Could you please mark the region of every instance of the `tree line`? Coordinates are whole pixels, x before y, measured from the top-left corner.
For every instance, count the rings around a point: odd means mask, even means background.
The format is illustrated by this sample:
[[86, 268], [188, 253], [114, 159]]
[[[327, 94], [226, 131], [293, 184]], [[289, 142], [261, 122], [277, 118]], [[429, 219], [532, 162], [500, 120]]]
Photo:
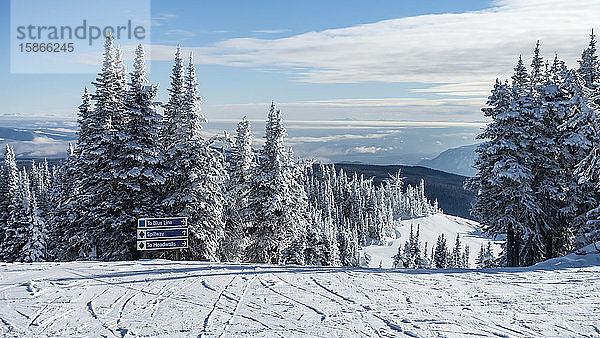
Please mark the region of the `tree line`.
[[596, 53], [596, 39], [592, 30], [588, 47], [582, 53], [578, 68], [570, 70], [557, 54], [549, 63], [542, 58], [539, 41], [535, 47], [529, 71], [520, 55], [510, 81], [496, 80], [483, 112], [491, 121], [477, 138], [485, 140], [477, 149], [478, 158], [475, 164], [479, 173], [465, 185], [478, 193], [472, 211], [490, 235], [506, 237], [500, 264], [507, 266], [521, 266], [534, 264], [542, 260], [564, 255], [572, 250], [600, 239], [600, 190], [600, 152], [600, 67]]
[[[285, 130], [280, 110], [272, 103], [268, 112], [263, 146], [259, 151], [254, 149], [250, 121], [244, 119], [238, 123], [234, 138], [227, 134], [205, 137], [201, 126], [208, 121], [201, 112], [201, 99], [192, 54], [185, 63], [180, 48], [176, 49], [170, 80], [168, 101], [164, 104], [155, 101], [159, 87], [147, 81], [144, 50], [141, 45], [136, 48], [133, 69], [128, 75], [119, 48], [115, 48], [112, 36], [108, 36], [104, 46], [102, 69], [93, 83], [95, 92], [84, 90], [78, 112], [79, 133], [76, 144], [70, 147], [67, 158], [54, 168], [48, 168], [47, 162], [33, 165], [30, 171], [18, 170], [13, 149], [7, 145], [0, 181], [0, 219], [2, 226], [0, 240], [0, 260], [5, 261], [129, 260], [138, 258], [135, 232], [138, 218], [151, 217], [187, 216], [189, 225], [189, 249], [183, 250], [182, 259], [217, 261], [335, 266], [355, 266], [359, 264], [358, 250], [365, 245], [383, 243], [386, 238], [393, 235], [393, 223], [398, 220], [441, 212], [436, 201], [431, 202], [426, 198], [424, 181], [415, 186], [404, 186], [400, 173], [376, 186], [372, 180], [356, 175], [350, 177], [336, 166], [296, 160], [292, 151], [284, 146]], [[171, 257], [169, 253], [152, 253], [153, 257]]]

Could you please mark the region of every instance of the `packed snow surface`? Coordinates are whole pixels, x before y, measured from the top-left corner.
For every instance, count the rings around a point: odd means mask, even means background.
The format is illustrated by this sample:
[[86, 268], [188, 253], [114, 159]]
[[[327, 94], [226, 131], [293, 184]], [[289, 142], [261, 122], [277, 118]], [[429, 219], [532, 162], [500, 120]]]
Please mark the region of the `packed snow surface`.
[[449, 215], [439, 214], [435, 214], [430, 216], [413, 219], [398, 221], [394, 224], [395, 239], [391, 239], [384, 245], [371, 245], [362, 249], [361, 254], [370, 257], [369, 261], [361, 260], [361, 265], [365, 267], [376, 267], [391, 268], [393, 264], [393, 256], [397, 254], [398, 248], [408, 241], [411, 227], [412, 226], [415, 234], [418, 226], [420, 230], [419, 238], [423, 249], [425, 243], [429, 244], [427, 253], [430, 257], [432, 248], [435, 247], [439, 235], [444, 233], [448, 250], [452, 250], [458, 233], [461, 243], [461, 247], [464, 251], [465, 246], [469, 246], [470, 252], [469, 261], [470, 267], [474, 268], [476, 264], [476, 259], [482, 244], [487, 245], [487, 242], [492, 242], [492, 250], [496, 256], [501, 252], [500, 241], [494, 241], [483, 235], [479, 223], [475, 221]]
[[16, 264], [0, 264], [0, 336], [104, 336], [108, 337], [161, 336], [312, 336], [465, 336], [472, 335], [495, 336], [600, 336], [600, 271], [598, 254], [591, 253], [584, 256], [572, 255], [530, 268], [477, 270], [405, 270], [225, 264], [155, 260], [104, 263], [89, 262]]

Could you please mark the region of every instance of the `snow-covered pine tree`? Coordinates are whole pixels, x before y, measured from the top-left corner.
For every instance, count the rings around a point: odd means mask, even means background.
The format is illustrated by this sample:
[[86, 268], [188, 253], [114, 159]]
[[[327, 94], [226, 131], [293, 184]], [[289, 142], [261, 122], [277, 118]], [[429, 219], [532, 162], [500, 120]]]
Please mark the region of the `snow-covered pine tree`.
[[183, 72], [183, 64], [179, 47], [176, 53], [171, 80], [170, 97], [165, 109], [165, 122], [161, 133], [165, 150], [165, 165], [168, 171], [166, 187], [167, 195], [163, 203], [166, 214], [173, 216], [187, 216], [190, 230], [190, 247], [185, 256], [191, 259], [215, 261], [219, 259], [218, 246], [223, 237], [224, 225], [223, 209], [224, 203], [222, 188], [227, 176], [225, 171], [223, 154], [211, 147], [214, 139], [205, 140], [200, 136], [201, 124], [207, 120], [200, 112], [201, 99], [198, 93], [198, 85], [191, 53], [185, 76]]
[[251, 229], [249, 229], [250, 241], [245, 257], [251, 262], [280, 264], [281, 263], [302, 264], [304, 259], [303, 255], [304, 251], [308, 208], [306, 192], [295, 175], [299, 174], [294, 169], [294, 164], [283, 144], [286, 132], [281, 119], [281, 113], [272, 102], [266, 125], [265, 142], [261, 153], [262, 157], [260, 165], [253, 176], [252, 189], [249, 198], [249, 209], [254, 216]]
[[12, 257], [9, 250], [11, 246], [10, 239], [14, 231], [12, 223], [13, 215], [16, 211], [15, 208], [18, 207], [20, 186], [19, 177], [19, 172], [17, 168], [15, 154], [13, 148], [6, 144], [5, 151], [4, 161], [0, 178], [0, 227], [0, 261], [10, 261]]
[[485, 115], [493, 119], [478, 138], [487, 140], [476, 150], [479, 156], [475, 163], [478, 173], [467, 185], [477, 190], [477, 198], [472, 212], [480, 219], [485, 231], [494, 236], [506, 233], [505, 260], [508, 266], [517, 266], [537, 261], [543, 253], [543, 232], [540, 228], [546, 225], [534, 222], [540, 218], [541, 209], [535, 196], [533, 183], [534, 179], [529, 150], [531, 149], [532, 129], [529, 123], [535, 107], [531, 81], [520, 56], [509, 88], [497, 80], [486, 107], [482, 109]]
[[113, 136], [117, 142], [121, 142], [125, 141], [121, 139], [124, 135], [121, 135], [117, 132], [122, 132], [126, 127], [129, 116], [126, 112], [125, 102], [127, 101], [128, 92], [127, 79], [127, 67], [123, 64], [122, 53], [120, 46], [115, 47], [114, 61], [115, 81], [114, 80], [115, 92], [117, 95], [117, 99], [115, 102], [111, 116], [111, 126], [113, 129]]
[[534, 191], [535, 207], [538, 211], [532, 212], [527, 220], [528, 238], [525, 244], [525, 263], [529, 265], [546, 258], [550, 258], [555, 256], [553, 244], [557, 235], [557, 227], [559, 223], [565, 221], [557, 219], [557, 215], [561, 207], [562, 191], [560, 175], [562, 171], [558, 162], [559, 145], [557, 135], [557, 131], [564, 118], [564, 111], [562, 104], [564, 98], [559, 90], [560, 83], [554, 83], [547, 65], [544, 67], [543, 60], [540, 56], [539, 40], [535, 48], [531, 68], [531, 78], [529, 99], [523, 102], [527, 104], [534, 103], [529, 111], [529, 124], [524, 128], [528, 146], [521, 151], [527, 154], [526, 160], [533, 176], [532, 187]]
[[483, 261], [482, 268], [492, 268], [497, 266], [496, 262], [496, 258], [493, 253], [491, 246], [491, 242], [488, 242], [488, 243], [483, 256]]
[[[32, 193], [35, 193], [36, 199], [36, 204], [41, 216], [42, 214], [45, 221], [46, 219], [47, 221], [50, 210], [48, 206], [48, 192], [51, 187], [50, 173], [48, 165], [48, 162], [45, 158], [44, 161], [39, 164], [34, 166], [32, 162], [31, 177], [32, 175], [31, 185]], [[35, 171], [35, 181], [33, 178]]]
[[483, 243], [482, 242], [480, 249], [480, 250], [476, 259], [476, 267], [479, 268], [483, 268], [484, 257], [485, 253], [485, 248]]
[[[74, 233], [75, 224], [71, 223], [69, 216], [73, 209], [72, 205], [78, 200], [73, 197], [77, 195], [75, 174], [77, 173], [77, 157], [73, 145], [69, 142], [69, 147], [66, 153], [68, 157], [58, 166], [53, 168], [51, 176], [52, 182], [48, 194], [49, 211], [47, 212], [48, 218], [47, 224], [53, 225], [47, 227], [47, 260], [58, 260], [65, 259], [70, 256], [65, 254], [71, 246], [66, 236], [67, 233]], [[69, 257], [76, 257], [72, 255]]]
[[451, 268], [462, 268], [462, 252], [460, 239], [460, 235], [458, 234], [457, 234], [456, 240], [448, 261], [448, 267]]
[[5, 148], [4, 162], [1, 168], [0, 181], [0, 250], [0, 260], [4, 260], [3, 255], [8, 223], [11, 217], [11, 208], [17, 202], [19, 187], [19, 174], [16, 163], [16, 160], [13, 148], [7, 144]]
[[597, 88], [600, 77], [600, 66], [596, 52], [596, 41], [595, 36], [593, 28], [590, 35], [590, 41], [588, 47], [582, 53], [581, 60], [578, 60], [579, 64], [578, 72], [582, 77], [585, 82], [585, 86], [588, 88], [593, 89]]
[[70, 209], [67, 219], [70, 223], [64, 238], [69, 242], [66, 250], [61, 250], [59, 259], [71, 260], [77, 258], [112, 260], [131, 258], [134, 249], [119, 243], [120, 231], [123, 227], [123, 222], [120, 218], [122, 205], [121, 195], [118, 189], [115, 173], [120, 166], [119, 150], [122, 143], [122, 124], [125, 114], [123, 76], [119, 57], [113, 45], [113, 38], [111, 34], [106, 38], [102, 70], [94, 83], [96, 91], [92, 98], [96, 102], [93, 110], [88, 111], [85, 117], [80, 116], [81, 125], [87, 127], [78, 139], [77, 150], [78, 155], [73, 174], [77, 193], [73, 202], [68, 204]]
[[432, 267], [432, 262], [429, 256], [428, 246], [428, 242], [425, 242], [425, 244], [421, 259], [421, 260], [419, 263], [420, 268], [423, 268], [428, 269]]
[[358, 266], [359, 262], [358, 257], [358, 243], [357, 236], [356, 232], [352, 231], [349, 221], [345, 218], [341, 225], [340, 230], [338, 233], [338, 239], [340, 255], [340, 261], [342, 266]]
[[538, 108], [532, 118], [533, 130], [531, 143], [532, 165], [534, 169], [536, 196], [543, 212], [537, 222], [545, 225], [544, 238], [545, 258], [550, 258], [565, 254], [572, 245], [573, 238], [572, 233], [573, 219], [576, 215], [576, 201], [571, 199], [576, 196], [569, 196], [576, 183], [573, 179], [572, 173], [565, 170], [568, 165], [567, 158], [567, 152], [563, 152], [563, 140], [559, 128], [568, 115], [568, 105], [569, 97], [564, 85], [568, 73], [565, 64], [555, 56], [552, 66], [547, 69], [543, 80], [534, 90], [538, 103]]
[[325, 216], [323, 220], [322, 239], [322, 258], [321, 265], [326, 266], [338, 266], [341, 264], [340, 259], [340, 254], [338, 242], [337, 237], [337, 230], [333, 221], [332, 217]]
[[548, 229], [548, 225], [540, 221], [543, 217], [543, 208], [536, 195], [535, 168], [536, 158], [533, 149], [537, 131], [531, 123], [535, 118], [538, 107], [538, 103], [534, 86], [539, 82], [539, 71], [535, 70], [537, 78], [533, 78], [529, 76], [520, 57], [512, 79], [510, 114], [514, 116], [513, 124], [508, 126], [507, 135], [512, 136], [513, 148], [507, 151], [508, 158], [503, 172], [499, 173], [501, 178], [505, 178], [503, 188], [505, 195], [510, 191], [511, 195], [503, 197], [509, 201], [507, 220], [512, 226], [507, 229], [507, 244], [508, 250], [513, 250], [515, 260], [512, 265], [530, 265], [543, 259], [545, 251], [544, 235]]
[[322, 261], [324, 261], [323, 249], [324, 245], [322, 229], [324, 228], [321, 212], [316, 206], [312, 205], [310, 207], [310, 219], [307, 225], [306, 232], [306, 247], [304, 251], [305, 265], [322, 265]]
[[595, 173], [596, 169], [595, 158], [598, 153], [595, 149], [600, 147], [600, 139], [595, 127], [600, 121], [600, 110], [594, 99], [593, 90], [587, 87], [585, 82], [580, 73], [572, 70], [565, 73], [564, 89], [569, 99], [566, 103], [568, 109], [565, 121], [559, 128], [561, 151], [559, 158], [564, 171], [563, 180], [563, 185], [567, 192], [563, 214], [571, 216], [573, 228], [577, 237], [575, 241], [580, 246], [587, 242], [585, 234], [598, 228], [595, 220], [600, 214], [600, 209], [595, 209], [599, 200], [595, 185], [600, 183]]
[[[402, 267], [411, 269], [428, 268], [427, 257], [426, 259], [427, 253], [421, 252], [420, 235], [420, 227], [421, 226], [417, 225], [417, 229], [415, 234], [412, 224], [411, 228], [408, 241], [405, 242], [403, 249], [399, 248], [397, 255], [393, 257], [394, 259], [394, 267]], [[425, 249], [427, 251], [427, 245]]]
[[248, 241], [246, 230], [250, 227], [251, 216], [248, 212], [248, 194], [250, 193], [252, 178], [252, 174], [256, 166], [255, 156], [252, 146], [252, 134], [250, 121], [244, 119], [237, 124], [237, 133], [231, 156], [231, 161], [229, 169], [229, 180], [227, 184], [226, 193], [227, 202], [226, 211], [225, 237], [221, 246], [221, 252], [222, 260], [227, 261], [242, 261], [244, 252]]
[[469, 267], [470, 269], [470, 262], [469, 264], [470, 256], [470, 249], [468, 245], [465, 245], [465, 248], [462, 254], [462, 262], [461, 260], [462, 268], [468, 269]]
[[22, 252], [23, 262], [39, 262], [47, 260], [47, 249], [46, 245], [47, 241], [46, 225], [40, 214], [40, 210], [38, 209], [36, 196], [35, 192], [32, 192], [28, 212], [29, 227], [27, 231], [26, 241], [23, 247]]
[[402, 259], [401, 263], [404, 268], [412, 269], [416, 268], [415, 251], [415, 235], [413, 231], [413, 226], [411, 223], [411, 228], [408, 241], [405, 242], [404, 247]]
[[183, 106], [186, 92], [184, 80], [185, 74], [185, 70], [181, 53], [181, 48], [178, 44], [175, 54], [174, 61], [170, 78], [170, 87], [168, 88], [169, 96], [168, 102], [164, 106], [164, 114], [160, 132], [160, 138], [163, 148], [168, 150], [174, 148], [178, 141], [177, 137], [179, 133], [178, 129], [184, 124], [183, 118], [185, 117], [185, 113], [181, 111]]
[[158, 201], [162, 198], [161, 193], [165, 179], [165, 174], [161, 159], [160, 145], [158, 139], [159, 116], [156, 111], [156, 105], [154, 101], [157, 91], [157, 86], [149, 84], [146, 78], [145, 54], [142, 46], [138, 45], [135, 51], [135, 58], [125, 99], [126, 117], [121, 119], [123, 124], [118, 132], [118, 140], [120, 145], [114, 163], [119, 164], [114, 167], [113, 174], [115, 178], [115, 192], [119, 196], [115, 201], [121, 209], [114, 226], [115, 235], [114, 240], [121, 248], [114, 247], [111, 251], [123, 252], [127, 257], [135, 257], [139, 254], [135, 248], [137, 218], [158, 216], [160, 212]]
[[401, 244], [398, 248], [396, 255], [392, 256], [393, 262], [393, 268], [403, 268], [404, 266], [404, 261], [406, 260], [405, 255], [405, 249]]
[[24, 167], [19, 173], [17, 195], [10, 207], [10, 217], [7, 223], [5, 234], [5, 239], [2, 251], [4, 261], [11, 262], [24, 262], [26, 259], [23, 249], [28, 240], [29, 231], [31, 226], [31, 194], [29, 177], [27, 172]]
[[423, 263], [423, 254], [421, 250], [420, 231], [420, 224], [417, 224], [417, 230], [415, 236], [414, 235], [411, 251], [412, 257], [411, 262], [412, 260], [414, 268], [423, 268], [425, 267]]
[[434, 255], [433, 259], [434, 261], [432, 265], [436, 268], [441, 269], [448, 267], [448, 256], [449, 256], [447, 247], [446, 240], [443, 234], [440, 234], [437, 241], [434, 252]]

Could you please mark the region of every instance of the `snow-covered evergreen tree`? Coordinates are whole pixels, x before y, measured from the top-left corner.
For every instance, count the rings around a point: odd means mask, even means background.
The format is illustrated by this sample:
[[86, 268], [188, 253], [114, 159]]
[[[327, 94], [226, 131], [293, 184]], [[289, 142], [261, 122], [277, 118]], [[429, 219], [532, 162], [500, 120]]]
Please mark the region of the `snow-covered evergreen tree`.
[[481, 244], [480, 250], [476, 259], [476, 267], [479, 268], [483, 268], [483, 264], [485, 252], [485, 248], [484, 244]]
[[250, 121], [244, 119], [238, 123], [235, 141], [231, 156], [231, 163], [229, 169], [229, 179], [226, 190], [227, 202], [225, 236], [221, 248], [222, 259], [226, 261], [239, 261], [243, 260], [243, 254], [248, 243], [247, 229], [251, 226], [251, 219], [252, 215], [248, 213], [248, 196], [251, 189], [252, 175], [256, 167], [255, 156], [252, 146], [252, 134]]
[[479, 252], [478, 257], [476, 260], [477, 268], [492, 268], [497, 266], [496, 263], [496, 258], [493, 253], [491, 246], [491, 242], [488, 242], [486, 247], [484, 244], [482, 244]]
[[322, 265], [322, 263], [325, 259], [323, 250], [324, 248], [324, 242], [322, 236], [323, 234], [322, 229], [324, 228], [323, 219], [321, 215], [321, 211], [315, 206], [310, 206], [310, 218], [306, 230], [306, 246], [304, 252], [305, 265]]
[[249, 208], [254, 215], [253, 224], [250, 230], [250, 243], [246, 251], [246, 258], [252, 262], [275, 263], [273, 264], [286, 263], [302, 264], [305, 244], [308, 206], [306, 193], [297, 176], [300, 173], [295, 170], [293, 160], [285, 149], [283, 143], [286, 132], [281, 119], [281, 113], [272, 102], [267, 120], [264, 145], [261, 153], [262, 159], [253, 176], [252, 189], [249, 198]]
[[581, 60], [579, 60], [579, 67], [578, 71], [581, 76], [585, 82], [587, 88], [594, 89], [598, 86], [598, 81], [600, 81], [600, 66], [596, 52], [596, 43], [595, 34], [592, 28], [589, 45], [582, 53]]
[[[153, 217], [160, 214], [159, 202], [166, 175], [161, 160], [162, 156], [158, 139], [159, 116], [156, 112], [154, 99], [157, 92], [157, 86], [149, 84], [146, 78], [145, 54], [142, 46], [138, 45], [135, 52], [135, 58], [125, 99], [125, 105], [127, 113], [119, 134], [120, 147], [116, 156], [118, 160], [113, 172], [115, 182], [115, 193], [119, 194], [119, 198], [115, 200], [119, 207], [120, 211], [115, 224], [115, 232], [119, 232], [115, 238], [121, 245], [130, 250], [129, 256], [137, 257], [135, 246], [137, 219], [144, 217]], [[115, 247], [116, 251], [124, 251]]]
[[453, 248], [448, 260], [448, 267], [451, 268], [462, 268], [463, 266], [463, 261], [462, 257], [463, 253], [461, 247], [460, 236], [461, 235], [457, 234], [456, 240]]
[[353, 231], [349, 221], [346, 218], [341, 225], [338, 234], [339, 251], [340, 257], [340, 262], [342, 266], [358, 266], [359, 262], [358, 251], [359, 246], [358, 243], [357, 233]]
[[79, 137], [76, 150], [78, 155], [73, 174], [77, 192], [72, 203], [68, 203], [69, 209], [67, 219], [70, 224], [63, 239], [68, 241], [66, 250], [61, 250], [59, 259], [72, 259], [79, 258], [113, 260], [131, 258], [135, 248], [120, 242], [122, 229], [128, 226], [120, 217], [123, 204], [115, 175], [121, 164], [119, 153], [123, 137], [122, 130], [125, 113], [123, 78], [120, 58], [113, 45], [113, 38], [111, 34], [106, 38], [102, 70], [94, 83], [96, 91], [92, 97], [95, 102], [94, 109], [80, 116], [82, 125], [87, 127]]
[[171, 80], [170, 97], [166, 109], [162, 133], [165, 150], [165, 164], [168, 171], [166, 187], [168, 197], [164, 200], [165, 212], [171, 216], [187, 216], [190, 230], [190, 245], [186, 258], [215, 261], [219, 259], [218, 246], [224, 234], [224, 199], [222, 187], [227, 178], [224, 166], [224, 156], [211, 146], [214, 139], [205, 140], [200, 136], [201, 124], [207, 120], [200, 112], [201, 99], [198, 93], [198, 87], [192, 55], [190, 56], [186, 74], [182, 74], [182, 62], [179, 48], [177, 49]]
[[31, 194], [29, 176], [24, 167], [19, 173], [17, 194], [10, 208], [10, 217], [7, 223], [5, 233], [5, 239], [2, 251], [4, 261], [11, 262], [23, 262], [27, 261], [24, 248], [29, 239], [29, 231], [32, 223], [31, 200]]
[[400, 267], [412, 269], [426, 268], [430, 268], [430, 263], [427, 257], [427, 242], [424, 251], [422, 251], [420, 240], [420, 226], [418, 225], [415, 233], [411, 224], [411, 229], [408, 241], [405, 242], [404, 247], [400, 246], [397, 254], [393, 257], [394, 261], [394, 267]]
[[22, 249], [22, 258], [24, 262], [36, 262], [45, 261], [47, 257], [47, 249], [46, 244], [47, 240], [46, 225], [41, 215], [37, 205], [37, 201], [35, 193], [32, 193], [28, 211], [29, 227], [27, 230], [27, 234], [26, 241]]
[[4, 253], [9, 243], [7, 243], [7, 234], [10, 232], [8, 228], [9, 223], [13, 209], [16, 204], [18, 199], [19, 183], [19, 173], [17, 168], [15, 156], [13, 148], [7, 144], [5, 148], [4, 162], [1, 168], [0, 181], [0, 260], [6, 260]]
[[541, 210], [536, 198], [533, 184], [534, 180], [528, 149], [531, 149], [532, 129], [529, 123], [535, 109], [535, 100], [532, 89], [532, 83], [521, 58], [519, 58], [510, 87], [497, 81], [487, 103], [487, 107], [482, 109], [485, 115], [492, 118], [492, 122], [488, 124], [484, 132], [478, 138], [487, 140], [476, 150], [479, 156], [475, 163], [478, 173], [467, 185], [477, 191], [477, 199], [472, 211], [480, 220], [486, 232], [492, 235], [506, 234], [507, 243], [505, 247], [506, 265], [517, 266], [538, 260], [543, 251], [543, 233], [542, 228], [546, 225], [535, 222], [540, 218]]
[[446, 240], [443, 234], [440, 234], [437, 241], [434, 252], [433, 263], [432, 265], [436, 268], [441, 269], [448, 267], [449, 254], [447, 247]]
[[469, 264], [470, 254], [470, 249], [468, 245], [466, 245], [462, 255], [461, 267], [466, 269], [470, 268], [470, 262]]

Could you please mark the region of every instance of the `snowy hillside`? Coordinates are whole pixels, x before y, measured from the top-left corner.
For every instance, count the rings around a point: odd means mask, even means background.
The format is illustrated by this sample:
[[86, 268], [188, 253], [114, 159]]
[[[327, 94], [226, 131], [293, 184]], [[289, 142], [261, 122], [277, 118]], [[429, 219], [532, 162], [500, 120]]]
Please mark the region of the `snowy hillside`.
[[478, 144], [474, 144], [455, 148], [448, 149], [437, 156], [435, 158], [422, 161], [418, 164], [426, 167], [465, 176], [473, 176], [476, 174], [476, 170], [473, 166], [476, 155], [475, 150]]
[[598, 253], [578, 257], [577, 268], [561, 268], [556, 260], [549, 266], [535, 266], [531, 268], [487, 270], [402, 270], [218, 264], [195, 262], [173, 262], [158, 260], [103, 263], [95, 262], [0, 264], [0, 335], [12, 337], [35, 336], [91, 336], [95, 337], [174, 336], [304, 336], [308, 337], [341, 336], [466, 336], [470, 335], [512, 337], [539, 336], [594, 336], [600, 333], [600, 314], [596, 305], [600, 302], [600, 267], [589, 264], [599, 262]]
[[[422, 245], [428, 242], [428, 254], [431, 255], [431, 249], [436, 243], [437, 239], [440, 234], [444, 234], [449, 245], [453, 245], [457, 234], [460, 234], [462, 246], [468, 245], [470, 248], [470, 267], [475, 267], [475, 260], [482, 244], [487, 244], [490, 240], [482, 234], [478, 223], [474, 221], [465, 219], [459, 217], [441, 214], [436, 214], [431, 216], [397, 222], [395, 227], [396, 239], [389, 241], [386, 246], [372, 245], [364, 248], [361, 254], [366, 255], [370, 257], [369, 267], [379, 267], [380, 261], [383, 268], [391, 268], [393, 260], [392, 256], [396, 255], [399, 246], [404, 245], [408, 238], [410, 233], [410, 228], [412, 224], [415, 232], [420, 225], [420, 238]], [[500, 242], [493, 242], [492, 248], [496, 256], [500, 251]], [[366, 267], [364, 259], [361, 264]]]

